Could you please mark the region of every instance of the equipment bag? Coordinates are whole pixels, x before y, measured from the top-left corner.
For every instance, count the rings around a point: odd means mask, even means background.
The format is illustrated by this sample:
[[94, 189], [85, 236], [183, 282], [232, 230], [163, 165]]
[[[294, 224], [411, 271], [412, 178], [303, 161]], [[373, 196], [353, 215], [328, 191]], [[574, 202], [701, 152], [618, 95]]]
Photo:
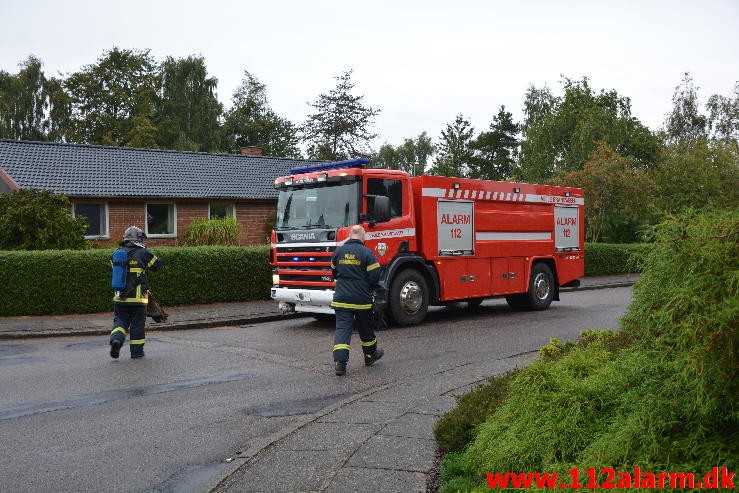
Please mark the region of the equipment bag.
[[129, 263], [128, 250], [124, 248], [119, 248], [114, 251], [112, 258], [112, 264], [113, 264], [111, 285], [114, 291], [118, 292], [122, 292], [126, 290], [129, 274]]
[[166, 322], [169, 316], [167, 312], [157, 303], [153, 297], [150, 291], [148, 293], [147, 316], [152, 318], [156, 322]]

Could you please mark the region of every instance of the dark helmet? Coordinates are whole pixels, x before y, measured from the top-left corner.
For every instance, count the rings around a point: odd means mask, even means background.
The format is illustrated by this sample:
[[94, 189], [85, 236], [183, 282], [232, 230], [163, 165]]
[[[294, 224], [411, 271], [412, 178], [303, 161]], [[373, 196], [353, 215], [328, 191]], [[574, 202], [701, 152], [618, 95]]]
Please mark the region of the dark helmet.
[[125, 242], [141, 243], [144, 240], [148, 238], [145, 232], [138, 227], [134, 226], [130, 226], [125, 230], [123, 240]]

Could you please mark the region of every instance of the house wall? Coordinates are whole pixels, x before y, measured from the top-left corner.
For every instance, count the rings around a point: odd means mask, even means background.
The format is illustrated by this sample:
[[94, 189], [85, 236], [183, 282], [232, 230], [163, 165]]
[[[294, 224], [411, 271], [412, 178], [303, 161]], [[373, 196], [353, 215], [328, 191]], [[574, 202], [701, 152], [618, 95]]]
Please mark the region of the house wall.
[[[108, 201], [108, 213], [110, 241], [117, 242], [121, 240], [127, 227], [134, 225], [144, 229], [145, 215], [144, 202], [120, 202]], [[152, 239], [150, 244], [164, 244], [156, 242], [157, 240]]]
[[[236, 218], [241, 227], [242, 232], [240, 240], [241, 245], [263, 244], [267, 242], [267, 235], [266, 228], [275, 214], [276, 200], [250, 201], [227, 201], [220, 201], [235, 203]], [[73, 202], [108, 202], [108, 228], [110, 239], [101, 241], [101, 243], [117, 243], [123, 236], [125, 229], [133, 224], [144, 229], [145, 219], [145, 207], [146, 201], [129, 201], [98, 199], [72, 199]], [[176, 203], [177, 238], [151, 238], [146, 241], [148, 246], [176, 246], [180, 244], [185, 232], [193, 220], [207, 218], [209, 210], [209, 203], [218, 201], [181, 201], [164, 199], [148, 201], [150, 203]]]
[[241, 244], [248, 245], [263, 244], [268, 242], [268, 236], [267, 225], [270, 224], [276, 213], [276, 201], [255, 202], [249, 203], [236, 203], [236, 214], [237, 220], [241, 226]]

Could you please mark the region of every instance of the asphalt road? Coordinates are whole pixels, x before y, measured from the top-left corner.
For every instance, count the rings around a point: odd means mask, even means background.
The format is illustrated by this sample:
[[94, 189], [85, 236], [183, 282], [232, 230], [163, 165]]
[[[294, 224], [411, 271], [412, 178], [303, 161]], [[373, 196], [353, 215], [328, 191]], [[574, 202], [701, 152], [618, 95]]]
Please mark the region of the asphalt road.
[[475, 312], [463, 307], [434, 309], [422, 326], [379, 332], [378, 338], [387, 355], [374, 368], [363, 367], [356, 334], [347, 377], [335, 377], [331, 357], [333, 327], [306, 319], [213, 329], [148, 334], [144, 360], [130, 360], [126, 345], [119, 360], [109, 358], [107, 337], [74, 337], [0, 342], [0, 491], [196, 491], [227, 467], [227, 459], [299, 421], [302, 415], [311, 414], [374, 387], [401, 380], [422, 379], [435, 372], [485, 358], [501, 358], [535, 351], [551, 337], [574, 340], [583, 329], [615, 327], [631, 299], [630, 287], [566, 293], [545, 312], [511, 312], [503, 300], [488, 300]]

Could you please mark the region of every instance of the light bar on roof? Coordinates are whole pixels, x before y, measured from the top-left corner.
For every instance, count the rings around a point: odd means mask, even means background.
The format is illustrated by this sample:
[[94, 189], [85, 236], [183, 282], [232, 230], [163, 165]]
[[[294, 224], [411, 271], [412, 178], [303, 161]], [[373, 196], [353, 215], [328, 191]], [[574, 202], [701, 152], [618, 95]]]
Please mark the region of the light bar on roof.
[[290, 170], [290, 174], [310, 173], [310, 172], [333, 169], [348, 168], [361, 168], [370, 163], [368, 158], [356, 158], [358, 159], [348, 160], [337, 162], [310, 165], [294, 168]]

